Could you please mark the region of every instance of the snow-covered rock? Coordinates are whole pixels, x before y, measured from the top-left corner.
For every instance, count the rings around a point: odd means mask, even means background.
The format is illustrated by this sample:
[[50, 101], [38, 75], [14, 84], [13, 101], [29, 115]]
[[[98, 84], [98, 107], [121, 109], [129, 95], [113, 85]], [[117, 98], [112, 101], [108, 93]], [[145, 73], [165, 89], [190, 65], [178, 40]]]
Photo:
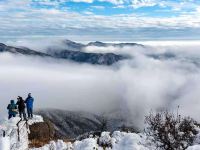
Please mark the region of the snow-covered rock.
[[195, 146], [191, 146], [186, 149], [188, 150], [200, 150], [200, 145], [193, 145]]
[[81, 141], [76, 141], [73, 145], [73, 149], [76, 150], [86, 150], [99, 149], [98, 147], [97, 140], [93, 138], [87, 138], [89, 139], [85, 139]]
[[110, 132], [102, 132], [100, 137], [99, 140], [99, 145], [104, 146], [111, 147], [112, 145], [112, 139], [110, 135]]
[[44, 122], [43, 117], [39, 115], [33, 115], [33, 118], [29, 120], [28, 119], [28, 124], [31, 125], [35, 123], [42, 122]]
[[[28, 125], [33, 124], [37, 122], [42, 122], [43, 120], [44, 119], [40, 116], [36, 116], [35, 114], [32, 120], [31, 118], [28, 122], [24, 121], [19, 121], [22, 120], [18, 117], [15, 117], [8, 120], [9, 119], [5, 119], [1, 121], [0, 126], [0, 136], [1, 134], [0, 141], [0, 150], [23, 150], [28, 149], [28, 136], [29, 130]], [[19, 132], [19, 137], [18, 134], [18, 130]], [[5, 137], [3, 137], [4, 135], [5, 132]]]
[[[51, 142], [43, 147], [42, 148], [32, 149], [33, 150], [49, 150], [50, 148], [54, 148], [51, 150], [72, 150], [70, 149], [77, 150], [92, 150], [94, 149], [103, 150], [103, 147], [101, 147], [103, 144], [103, 146], [111, 144], [111, 147], [104, 147], [107, 150], [112, 150], [110, 149], [117, 150], [149, 150], [148, 148], [143, 145], [142, 144], [143, 141], [142, 136], [139, 135], [134, 133], [128, 133], [116, 131], [110, 137], [110, 133], [108, 132], [102, 132], [101, 137], [97, 138], [89, 138], [79, 141], [75, 141], [73, 144], [69, 143], [64, 144], [60, 144], [58, 143], [63, 143], [63, 141]], [[59, 145], [60, 145], [60, 147], [56, 146]], [[97, 142], [98, 140], [99, 142], [99, 143]]]
[[200, 150], [200, 129], [198, 129], [199, 132], [196, 136], [196, 138], [194, 142], [194, 145], [187, 148], [187, 150]]
[[119, 141], [113, 145], [113, 150], [123, 150], [121, 149], [130, 150], [148, 150], [148, 148], [142, 145], [142, 136], [141, 138], [138, 134], [132, 133], [129, 133], [125, 134], [125, 135], [121, 137]]
[[0, 150], [10, 150], [10, 138], [8, 137], [1, 137], [0, 140]]
[[[108, 150], [152, 150], [156, 149], [155, 144], [155, 143], [150, 142], [146, 136], [144, 134], [140, 133], [136, 134], [137, 133], [129, 133], [117, 131], [116, 131], [111, 134], [108, 132], [102, 132], [101, 136], [98, 138], [87, 138], [80, 141], [76, 141], [73, 143], [64, 143], [63, 141], [51, 142], [43, 147], [42, 148], [32, 149], [33, 150], [50, 150], [48, 149], [57, 150], [92, 150], [96, 149], [101, 150], [105, 149]], [[186, 150], [200, 150], [200, 145], [198, 140], [199, 138], [199, 134], [198, 134], [195, 141], [194, 145], [187, 148], [189, 149]], [[112, 146], [110, 147], [106, 147], [104, 146], [109, 144], [107, 143], [111, 143]], [[104, 147], [101, 146], [103, 145]]]
[[52, 141], [48, 144], [40, 148], [35, 148], [29, 150], [72, 150], [72, 144], [70, 143], [66, 143], [61, 140], [56, 141], [58, 142]]

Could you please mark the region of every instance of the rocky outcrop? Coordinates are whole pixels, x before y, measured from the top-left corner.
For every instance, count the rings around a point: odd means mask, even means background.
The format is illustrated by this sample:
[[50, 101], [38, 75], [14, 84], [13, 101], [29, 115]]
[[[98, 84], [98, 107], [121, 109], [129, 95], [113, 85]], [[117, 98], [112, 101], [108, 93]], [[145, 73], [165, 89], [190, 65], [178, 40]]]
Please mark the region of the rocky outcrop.
[[48, 143], [52, 140], [55, 140], [56, 138], [55, 129], [53, 125], [50, 121], [46, 120], [43, 122], [41, 122], [35, 123], [29, 126], [30, 132], [29, 136], [28, 134], [29, 142], [29, 147], [40, 147]]

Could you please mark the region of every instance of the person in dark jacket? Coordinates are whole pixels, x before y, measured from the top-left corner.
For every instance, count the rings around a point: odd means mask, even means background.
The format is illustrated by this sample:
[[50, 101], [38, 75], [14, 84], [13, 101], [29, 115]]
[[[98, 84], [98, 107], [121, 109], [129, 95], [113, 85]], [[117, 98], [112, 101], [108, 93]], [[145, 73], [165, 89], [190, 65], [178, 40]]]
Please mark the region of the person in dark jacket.
[[18, 96], [17, 100], [18, 98], [18, 100], [16, 104], [18, 105], [19, 115], [22, 120], [22, 114], [25, 121], [26, 119], [25, 107], [25, 103], [22, 97]]
[[8, 111], [8, 119], [13, 118], [11, 117], [16, 117], [17, 111], [17, 106], [14, 101], [15, 100], [11, 100], [10, 103], [10, 105], [9, 103], [7, 107]]
[[31, 95], [31, 93], [29, 93], [27, 98], [26, 99], [25, 103], [26, 103], [27, 110], [28, 116], [29, 118], [33, 118], [33, 105], [34, 99]]

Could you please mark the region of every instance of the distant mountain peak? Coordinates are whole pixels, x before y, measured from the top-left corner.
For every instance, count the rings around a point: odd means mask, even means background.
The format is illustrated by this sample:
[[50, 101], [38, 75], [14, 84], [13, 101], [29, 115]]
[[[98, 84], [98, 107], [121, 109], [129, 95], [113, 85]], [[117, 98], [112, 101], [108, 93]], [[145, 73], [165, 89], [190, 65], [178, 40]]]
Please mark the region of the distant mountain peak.
[[64, 40], [62, 40], [63, 43], [70, 44], [81, 44], [67, 39]]
[[29, 49], [29, 48], [24, 47], [20, 47], [8, 46], [4, 44], [0, 43], [0, 52], [9, 52], [14, 54], [29, 55], [36, 56], [40, 56], [44, 57], [45, 56], [49, 56], [48, 54], [44, 53]]
[[87, 46], [91, 46], [104, 47], [112, 46], [114, 47], [118, 47], [133, 46], [142, 46], [143, 48], [143, 45], [142, 44], [132, 43], [106, 43], [98, 41], [94, 41], [96, 42], [91, 42], [87, 44]]
[[96, 42], [91, 42], [86, 45], [89, 46], [94, 46], [105, 47], [111, 45], [109, 44], [98, 41], [94, 41]]
[[0, 42], [0, 46], [7, 46], [5, 44], [1, 43]]
[[91, 42], [88, 44], [107, 44], [100, 41], [94, 41], [96, 42]]
[[85, 46], [86, 45], [76, 42], [66, 39], [64, 40], [62, 40], [63, 48], [61, 49], [65, 50], [78, 51], [82, 50]]

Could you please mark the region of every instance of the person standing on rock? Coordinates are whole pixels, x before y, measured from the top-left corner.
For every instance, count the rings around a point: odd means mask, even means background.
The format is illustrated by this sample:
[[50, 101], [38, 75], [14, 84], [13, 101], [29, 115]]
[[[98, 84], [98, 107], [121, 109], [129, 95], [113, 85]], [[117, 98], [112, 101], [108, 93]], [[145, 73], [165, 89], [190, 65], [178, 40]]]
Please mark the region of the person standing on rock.
[[10, 103], [10, 105], [9, 103], [7, 107], [8, 111], [8, 119], [13, 118], [11, 117], [16, 117], [17, 111], [17, 106], [14, 101], [15, 100], [11, 100]]
[[33, 118], [33, 105], [34, 99], [31, 95], [31, 93], [29, 93], [28, 96], [25, 101], [27, 109], [28, 117], [29, 118]]
[[18, 100], [16, 104], [18, 105], [19, 115], [22, 120], [22, 114], [25, 121], [26, 119], [27, 121], [25, 110], [25, 103], [22, 97], [18, 96], [17, 100], [18, 98]]

